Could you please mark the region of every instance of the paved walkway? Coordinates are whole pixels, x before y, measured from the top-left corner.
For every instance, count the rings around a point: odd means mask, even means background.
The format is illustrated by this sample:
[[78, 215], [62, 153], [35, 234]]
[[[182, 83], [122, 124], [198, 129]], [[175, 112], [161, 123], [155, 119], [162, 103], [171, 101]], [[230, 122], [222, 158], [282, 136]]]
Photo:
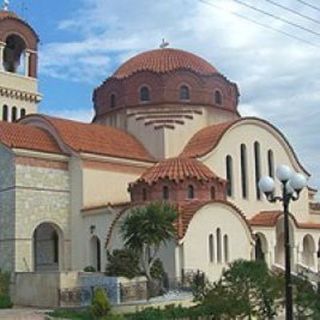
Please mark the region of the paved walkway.
[[45, 314], [48, 310], [41, 310], [29, 308], [12, 308], [14, 309], [10, 309], [0, 310], [0, 319], [3, 320], [44, 320], [46, 319]]

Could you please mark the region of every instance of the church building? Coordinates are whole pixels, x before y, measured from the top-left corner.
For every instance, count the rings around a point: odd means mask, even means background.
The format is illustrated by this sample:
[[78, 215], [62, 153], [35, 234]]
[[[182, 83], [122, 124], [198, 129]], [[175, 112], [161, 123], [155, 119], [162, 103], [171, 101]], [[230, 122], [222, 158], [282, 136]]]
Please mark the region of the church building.
[[[124, 63], [93, 91], [94, 118], [88, 123], [52, 117], [38, 113], [38, 105], [42, 98], [38, 90], [37, 70], [39, 38], [31, 26], [13, 12], [2, 10], [0, 16], [0, 131], [0, 268], [11, 272], [80, 271], [91, 265], [98, 271], [104, 271], [107, 261], [106, 250], [122, 249], [123, 243], [119, 231], [122, 222], [132, 209], [152, 201], [168, 201], [177, 207], [176, 238], [161, 250], [161, 258], [169, 278], [178, 278], [190, 271], [203, 270], [210, 280], [216, 280], [228, 263], [236, 259], [264, 259], [271, 268], [284, 266], [283, 217], [281, 204], [268, 202], [257, 186], [259, 179], [266, 174], [274, 178], [276, 166], [284, 164], [308, 178], [311, 174], [300, 162], [288, 139], [271, 123], [255, 117], [242, 117], [238, 110], [240, 96], [238, 87], [209, 62], [191, 52], [165, 47], [140, 53]], [[293, 268], [303, 267], [318, 271], [318, 255], [320, 236], [320, 206], [315, 200], [316, 189], [308, 187], [301, 192], [300, 199], [291, 205], [290, 225]]]

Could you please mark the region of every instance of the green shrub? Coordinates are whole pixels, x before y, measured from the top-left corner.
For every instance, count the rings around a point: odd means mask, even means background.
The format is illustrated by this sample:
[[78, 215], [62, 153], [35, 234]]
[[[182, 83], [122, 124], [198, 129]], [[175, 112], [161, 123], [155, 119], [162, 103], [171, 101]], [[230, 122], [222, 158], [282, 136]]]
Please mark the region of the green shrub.
[[91, 312], [94, 318], [97, 319], [107, 316], [110, 312], [111, 308], [111, 306], [107, 297], [105, 290], [101, 288], [97, 288], [94, 293], [91, 306]]
[[116, 249], [111, 252], [107, 251], [107, 255], [108, 263], [106, 267], [106, 275], [110, 276], [121, 277], [126, 277], [131, 279], [142, 274], [139, 267], [139, 257], [132, 250], [128, 249]]
[[165, 273], [162, 261], [158, 258], [157, 258], [151, 268], [150, 272], [153, 279], [163, 280], [165, 276]]
[[12, 308], [13, 304], [12, 303], [9, 295], [0, 295], [0, 309], [3, 309]]
[[92, 266], [87, 266], [82, 270], [85, 272], [96, 272], [96, 269]]

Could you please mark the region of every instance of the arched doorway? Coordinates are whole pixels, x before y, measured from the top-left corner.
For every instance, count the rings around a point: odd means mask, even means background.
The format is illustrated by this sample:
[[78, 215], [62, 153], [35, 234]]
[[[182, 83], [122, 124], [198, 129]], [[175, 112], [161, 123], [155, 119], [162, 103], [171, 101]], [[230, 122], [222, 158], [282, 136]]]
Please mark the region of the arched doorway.
[[307, 236], [304, 236], [302, 244], [303, 251], [302, 252], [302, 263], [307, 266], [310, 267], [314, 267], [315, 263], [314, 258], [315, 248], [315, 244], [313, 238], [309, 235], [305, 235]]
[[57, 271], [60, 269], [61, 257], [61, 249], [62, 234], [60, 230], [53, 224], [49, 223], [43, 223], [38, 226], [35, 230], [33, 236], [34, 260], [34, 267], [35, 271]]
[[[275, 257], [275, 263], [279, 265], [284, 266], [285, 265], [285, 261], [284, 234], [284, 219], [282, 216], [280, 219], [279, 217], [276, 227], [276, 236]], [[294, 260], [294, 255], [293, 257], [294, 251], [293, 249], [294, 245], [294, 230], [292, 221], [289, 218], [289, 239], [290, 247], [291, 265]]]
[[267, 262], [266, 259], [268, 250], [268, 246], [267, 241], [265, 237], [262, 233], [258, 233], [254, 235], [256, 240], [255, 243], [255, 259], [259, 261], [263, 261]]
[[94, 267], [96, 271], [100, 272], [101, 270], [101, 244], [100, 240], [97, 236], [93, 236], [91, 239], [90, 243], [91, 261], [91, 266], [93, 266]]

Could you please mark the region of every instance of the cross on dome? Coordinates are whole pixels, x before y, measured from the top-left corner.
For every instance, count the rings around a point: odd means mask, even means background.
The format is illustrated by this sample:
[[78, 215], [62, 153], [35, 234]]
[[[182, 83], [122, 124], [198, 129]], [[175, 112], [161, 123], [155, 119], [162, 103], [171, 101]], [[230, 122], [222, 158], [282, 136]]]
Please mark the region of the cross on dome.
[[165, 41], [164, 37], [162, 40], [162, 42], [159, 47], [162, 49], [163, 49], [169, 46], [169, 42]]
[[9, 0], [4, 0], [3, 3], [3, 10], [5, 11], [9, 11], [9, 4], [10, 4]]

